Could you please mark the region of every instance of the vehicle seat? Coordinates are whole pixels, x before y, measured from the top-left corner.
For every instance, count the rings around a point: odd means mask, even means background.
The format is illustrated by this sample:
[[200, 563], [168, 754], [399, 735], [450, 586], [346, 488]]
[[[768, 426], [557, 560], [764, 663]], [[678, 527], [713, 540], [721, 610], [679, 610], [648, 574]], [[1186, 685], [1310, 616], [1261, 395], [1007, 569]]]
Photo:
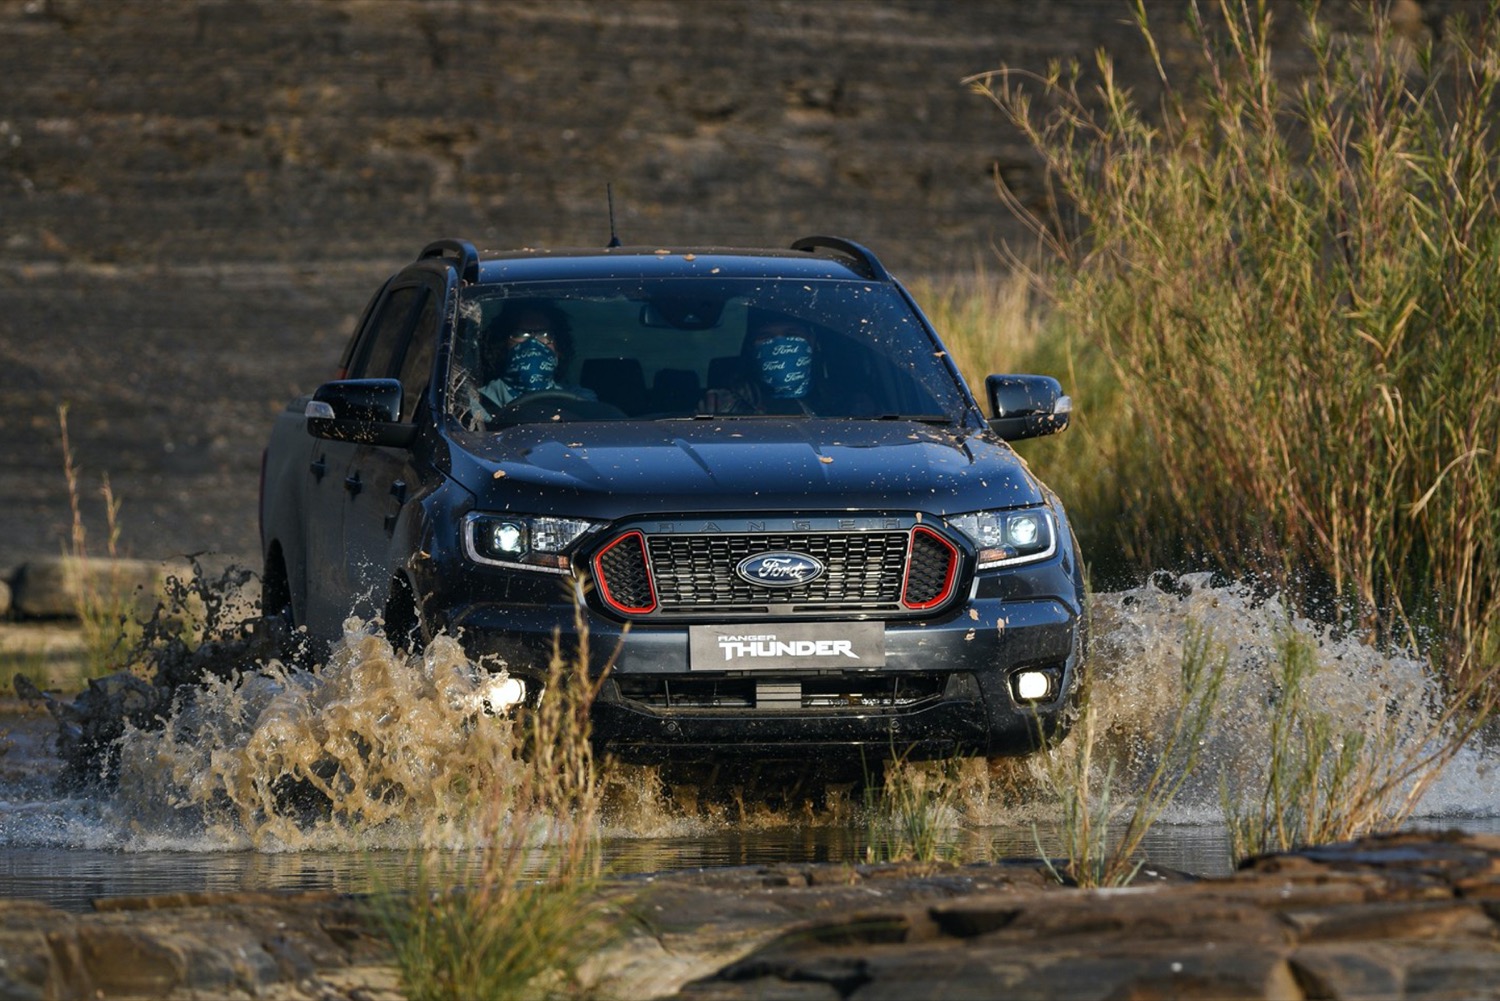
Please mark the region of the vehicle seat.
[[636, 358], [612, 358], [591, 358], [583, 361], [580, 370], [579, 381], [580, 385], [593, 391], [601, 401], [611, 404], [633, 417], [646, 411], [650, 403], [641, 364]]
[[652, 407], [654, 411], [667, 412], [690, 412], [694, 410], [702, 394], [697, 372], [687, 369], [664, 369], [657, 370], [652, 382]]
[[707, 384], [709, 388], [729, 388], [735, 384], [740, 373], [741, 365], [741, 358], [737, 355], [729, 355], [711, 359], [708, 370]]

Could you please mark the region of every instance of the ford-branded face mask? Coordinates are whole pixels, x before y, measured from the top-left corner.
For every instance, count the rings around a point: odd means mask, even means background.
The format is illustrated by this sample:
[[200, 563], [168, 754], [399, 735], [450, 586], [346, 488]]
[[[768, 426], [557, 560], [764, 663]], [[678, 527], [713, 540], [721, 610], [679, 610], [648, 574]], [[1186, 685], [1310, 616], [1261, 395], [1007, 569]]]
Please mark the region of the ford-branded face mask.
[[526, 339], [514, 347], [508, 358], [503, 376], [505, 383], [516, 393], [537, 392], [551, 387], [559, 358], [551, 347], [537, 339]]
[[797, 332], [773, 335], [757, 341], [754, 346], [754, 353], [761, 380], [775, 399], [802, 399], [810, 389], [812, 375], [813, 347], [809, 338]]

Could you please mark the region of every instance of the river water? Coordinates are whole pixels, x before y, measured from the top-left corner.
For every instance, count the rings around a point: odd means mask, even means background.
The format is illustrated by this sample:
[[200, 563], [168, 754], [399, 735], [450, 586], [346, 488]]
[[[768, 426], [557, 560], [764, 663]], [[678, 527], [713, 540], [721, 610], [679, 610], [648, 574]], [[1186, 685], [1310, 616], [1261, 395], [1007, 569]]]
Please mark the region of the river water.
[[[486, 832], [457, 818], [480, 815], [476, 795], [512, 780], [507, 722], [486, 716], [475, 726], [476, 672], [452, 641], [436, 640], [416, 666], [401, 661], [378, 634], [352, 624], [345, 642], [315, 674], [255, 666], [249, 683], [214, 687], [164, 729], [128, 732], [120, 747], [119, 783], [109, 792], [59, 793], [52, 762], [15, 760], [14, 748], [0, 771], [0, 897], [27, 897], [81, 910], [95, 897], [241, 889], [331, 889], [351, 892], [400, 883], [412, 873], [416, 849], [444, 851], [457, 871], [477, 860]], [[1183, 683], [1185, 649], [1224, 666], [1224, 686], [1183, 788], [1141, 846], [1143, 863], [1203, 875], [1222, 875], [1233, 867], [1224, 800], [1257, 801], [1288, 686], [1276, 671], [1293, 647], [1307, 658], [1305, 697], [1310, 711], [1341, 735], [1359, 734], [1386, 777], [1399, 762], [1437, 746], [1443, 732], [1436, 685], [1421, 659], [1390, 653], [1292, 617], [1278, 601], [1193, 575], [1128, 591], [1096, 595], [1093, 604], [1091, 789], [1127, 806], [1165, 753]], [[696, 788], [642, 767], [613, 769], [600, 831], [607, 870], [628, 873], [790, 862], [864, 862], [880, 842], [878, 819], [848, 785], [807, 781], [795, 795], [767, 794], [765, 776], [723, 788]], [[1060, 853], [1063, 842], [1055, 762], [1077, 759], [1080, 728], [1048, 758], [927, 764], [913, 771], [945, 789], [928, 810], [944, 856], [962, 863]], [[1475, 736], [1421, 789], [1397, 781], [1398, 793], [1420, 795], [1405, 824], [1500, 831], [1500, 753]], [[292, 780], [319, 784], [334, 808], [311, 815], [286, 805]]]

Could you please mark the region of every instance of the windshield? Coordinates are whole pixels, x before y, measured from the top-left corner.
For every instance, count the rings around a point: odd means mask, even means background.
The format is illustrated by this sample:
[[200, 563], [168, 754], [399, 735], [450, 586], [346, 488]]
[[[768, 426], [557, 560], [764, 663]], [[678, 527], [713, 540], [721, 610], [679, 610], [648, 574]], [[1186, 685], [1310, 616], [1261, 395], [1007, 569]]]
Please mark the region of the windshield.
[[576, 282], [466, 288], [461, 296], [448, 381], [449, 413], [474, 431], [545, 420], [664, 420], [715, 417], [800, 416], [834, 418], [914, 417], [951, 423], [961, 421], [967, 399], [930, 336], [903, 297], [890, 286], [844, 281], [690, 279]]

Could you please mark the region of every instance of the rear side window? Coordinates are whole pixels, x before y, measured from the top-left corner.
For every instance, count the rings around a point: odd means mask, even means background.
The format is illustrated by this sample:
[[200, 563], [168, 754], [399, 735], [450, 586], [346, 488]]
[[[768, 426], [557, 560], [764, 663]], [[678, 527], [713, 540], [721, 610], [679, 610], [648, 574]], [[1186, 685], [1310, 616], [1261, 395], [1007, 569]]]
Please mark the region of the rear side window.
[[420, 314], [413, 329], [410, 341], [401, 364], [400, 378], [403, 388], [402, 419], [410, 423], [414, 418], [416, 409], [429, 382], [437, 342], [441, 300], [436, 294], [427, 294]]
[[414, 309], [426, 290], [418, 286], [408, 286], [392, 290], [371, 318], [363, 334], [348, 374], [349, 378], [383, 378], [395, 376], [394, 368], [406, 334], [410, 330]]

